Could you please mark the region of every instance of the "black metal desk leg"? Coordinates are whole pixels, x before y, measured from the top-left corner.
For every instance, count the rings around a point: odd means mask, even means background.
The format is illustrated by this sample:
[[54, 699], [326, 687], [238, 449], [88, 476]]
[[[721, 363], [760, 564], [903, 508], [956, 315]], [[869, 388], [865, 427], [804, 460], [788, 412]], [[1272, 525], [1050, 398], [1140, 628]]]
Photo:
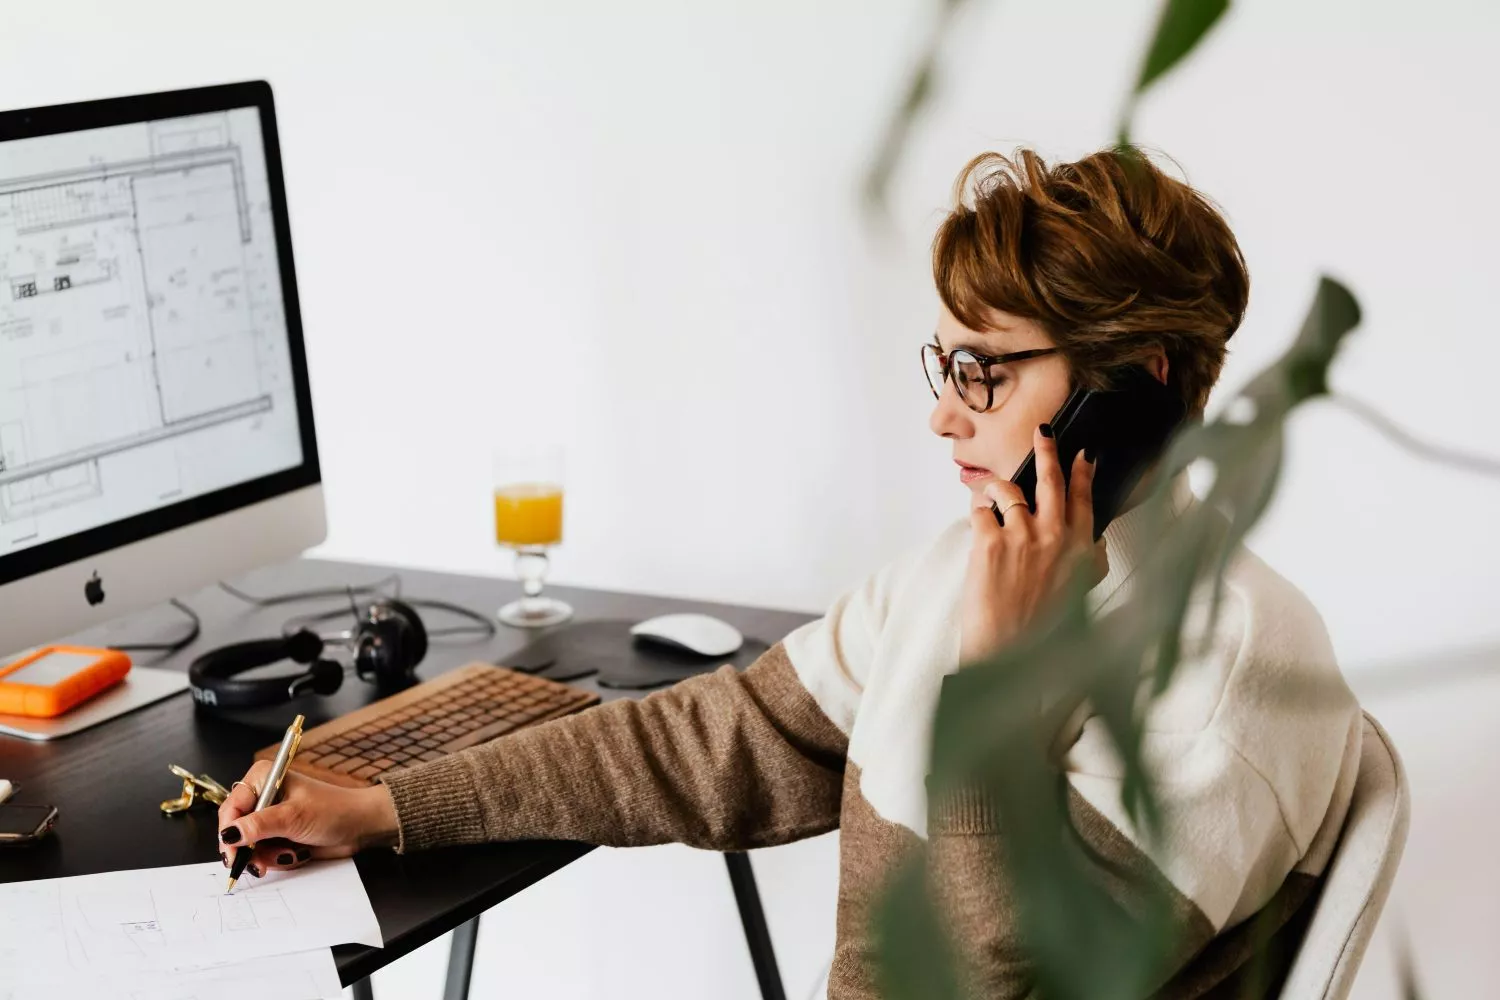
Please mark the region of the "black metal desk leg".
[[480, 918], [476, 917], [457, 927], [453, 932], [446, 982], [443, 996], [445, 1000], [468, 1000]]
[[367, 977], [354, 983], [351, 988], [353, 996], [353, 1000], [374, 1000], [373, 988], [371, 978]]
[[745, 853], [725, 852], [725, 858], [763, 1000], [787, 1000], [777, 963], [749, 857]]

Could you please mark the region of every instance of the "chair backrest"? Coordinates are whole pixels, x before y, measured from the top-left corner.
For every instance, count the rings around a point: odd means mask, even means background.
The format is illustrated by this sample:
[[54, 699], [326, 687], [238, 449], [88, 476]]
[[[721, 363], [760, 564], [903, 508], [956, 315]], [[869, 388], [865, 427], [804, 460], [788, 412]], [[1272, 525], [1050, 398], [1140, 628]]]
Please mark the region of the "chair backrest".
[[1365, 713], [1361, 759], [1350, 808], [1337, 848], [1326, 873], [1319, 899], [1284, 986], [1282, 1000], [1343, 1000], [1347, 997], [1390, 891], [1407, 837], [1410, 814], [1410, 795], [1404, 767], [1389, 736], [1370, 714]]

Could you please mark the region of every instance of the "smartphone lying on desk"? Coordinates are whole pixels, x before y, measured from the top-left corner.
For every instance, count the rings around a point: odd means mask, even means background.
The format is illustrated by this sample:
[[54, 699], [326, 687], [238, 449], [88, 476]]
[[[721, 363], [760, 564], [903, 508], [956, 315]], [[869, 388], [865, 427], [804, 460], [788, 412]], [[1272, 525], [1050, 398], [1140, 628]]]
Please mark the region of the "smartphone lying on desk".
[[58, 816], [57, 807], [44, 805], [21, 805], [10, 803], [0, 803], [0, 846], [18, 846], [34, 843], [46, 835], [56, 823]]

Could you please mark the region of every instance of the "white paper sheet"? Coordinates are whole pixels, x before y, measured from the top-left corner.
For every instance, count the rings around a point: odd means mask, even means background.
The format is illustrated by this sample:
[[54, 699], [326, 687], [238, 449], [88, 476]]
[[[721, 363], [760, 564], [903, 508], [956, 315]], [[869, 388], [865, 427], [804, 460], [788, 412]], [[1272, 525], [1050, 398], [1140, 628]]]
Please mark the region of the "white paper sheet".
[[14, 986], [5, 986], [6, 970], [0, 967], [0, 1000], [267, 1000], [339, 1000], [343, 991], [330, 949], [264, 957], [191, 972], [145, 972], [130, 974], [78, 973], [58, 978], [47, 976]]
[[113, 977], [140, 973], [200, 971], [266, 956], [284, 955], [346, 943], [383, 946], [379, 926], [352, 859], [315, 862], [293, 872], [270, 872], [263, 878], [243, 877], [232, 895], [224, 894], [227, 872], [219, 862], [6, 884], [0, 886], [0, 981], [21, 984], [47, 977], [49, 970], [65, 970], [68, 976], [101, 972]]

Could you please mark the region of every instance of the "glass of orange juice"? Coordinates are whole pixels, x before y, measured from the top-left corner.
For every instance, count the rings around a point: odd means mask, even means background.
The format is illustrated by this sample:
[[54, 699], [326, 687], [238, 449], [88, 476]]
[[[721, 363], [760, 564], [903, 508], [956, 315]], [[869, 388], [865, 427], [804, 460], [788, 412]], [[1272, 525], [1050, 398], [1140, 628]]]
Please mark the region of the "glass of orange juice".
[[561, 448], [497, 452], [494, 461], [494, 516], [496, 544], [513, 550], [517, 576], [523, 585], [523, 596], [499, 609], [498, 616], [503, 623], [520, 627], [543, 627], [571, 619], [574, 609], [563, 601], [543, 595], [549, 548], [562, 542], [563, 512], [563, 465]]

